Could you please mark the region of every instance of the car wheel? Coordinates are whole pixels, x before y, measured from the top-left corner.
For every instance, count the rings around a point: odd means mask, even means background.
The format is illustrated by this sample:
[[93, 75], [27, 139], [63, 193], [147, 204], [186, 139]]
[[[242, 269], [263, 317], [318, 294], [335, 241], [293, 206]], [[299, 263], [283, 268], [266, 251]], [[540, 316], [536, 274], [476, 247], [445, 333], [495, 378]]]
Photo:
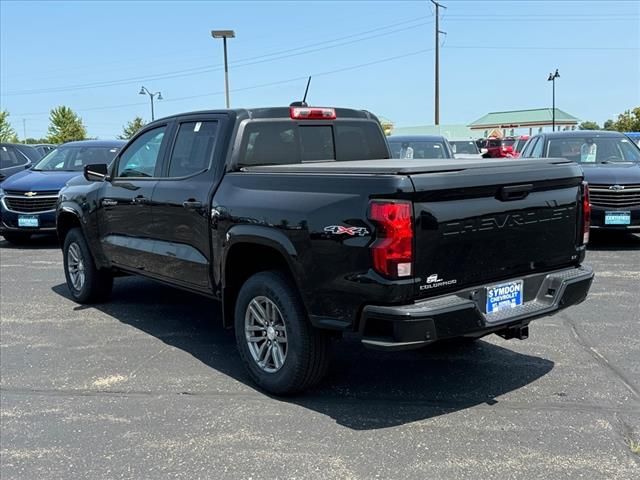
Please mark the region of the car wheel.
[[64, 240], [63, 253], [66, 282], [72, 296], [78, 303], [94, 303], [106, 300], [112, 291], [113, 279], [111, 272], [97, 269], [83, 234], [79, 228], [74, 228], [68, 232]]
[[29, 242], [30, 238], [31, 238], [31, 234], [27, 233], [7, 232], [2, 235], [6, 241], [12, 244], [17, 245], [23, 245]]
[[235, 310], [235, 336], [240, 355], [251, 377], [259, 387], [271, 393], [279, 395], [286, 395], [296, 393], [311, 387], [320, 381], [326, 372], [329, 361], [329, 344], [327, 335], [311, 325], [297, 291], [285, 274], [278, 271], [259, 272], [249, 278], [241, 288], [237, 298]]

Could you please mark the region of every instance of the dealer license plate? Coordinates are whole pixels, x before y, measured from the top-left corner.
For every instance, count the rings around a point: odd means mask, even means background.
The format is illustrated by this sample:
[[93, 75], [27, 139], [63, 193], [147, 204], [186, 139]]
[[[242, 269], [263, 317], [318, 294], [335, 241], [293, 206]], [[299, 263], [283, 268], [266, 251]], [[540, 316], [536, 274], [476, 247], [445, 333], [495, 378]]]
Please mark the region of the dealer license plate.
[[630, 225], [631, 219], [630, 211], [609, 211], [605, 213], [605, 225]]
[[35, 227], [39, 227], [39, 220], [38, 216], [28, 216], [20, 215], [18, 218], [18, 226], [21, 227], [31, 227], [31, 228]]
[[486, 288], [486, 313], [489, 314], [507, 309], [514, 308], [523, 304], [523, 281], [521, 280], [514, 281], [489, 287]]

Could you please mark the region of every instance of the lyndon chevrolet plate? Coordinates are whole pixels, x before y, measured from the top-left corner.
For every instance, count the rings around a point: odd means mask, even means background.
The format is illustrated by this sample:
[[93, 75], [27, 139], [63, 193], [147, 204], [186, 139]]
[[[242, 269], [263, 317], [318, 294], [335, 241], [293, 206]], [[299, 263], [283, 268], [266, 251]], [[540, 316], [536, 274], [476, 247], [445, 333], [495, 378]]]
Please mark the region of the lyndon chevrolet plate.
[[630, 225], [631, 219], [630, 211], [605, 211], [605, 225]]
[[21, 227], [31, 227], [31, 228], [35, 227], [39, 227], [39, 220], [38, 216], [32, 216], [20, 215], [18, 218], [18, 226]]
[[486, 313], [489, 314], [499, 311], [516, 307], [523, 304], [523, 281], [521, 280], [514, 281], [489, 287], [486, 288]]

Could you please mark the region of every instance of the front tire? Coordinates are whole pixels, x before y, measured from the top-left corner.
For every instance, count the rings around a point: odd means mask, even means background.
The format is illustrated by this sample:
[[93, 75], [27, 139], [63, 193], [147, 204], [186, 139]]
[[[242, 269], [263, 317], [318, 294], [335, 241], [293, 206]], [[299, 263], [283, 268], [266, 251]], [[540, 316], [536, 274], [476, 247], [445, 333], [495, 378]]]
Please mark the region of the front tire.
[[326, 372], [329, 363], [328, 338], [325, 333], [313, 327], [310, 323], [299, 295], [292, 283], [281, 271], [267, 271], [258, 273], [250, 277], [241, 288], [237, 298], [235, 310], [235, 334], [239, 353], [253, 381], [265, 391], [278, 395], [290, 395], [307, 389], [319, 382]]
[[64, 240], [63, 251], [65, 276], [68, 288], [75, 301], [79, 303], [95, 303], [105, 301], [111, 293], [113, 282], [112, 272], [97, 269], [82, 231], [77, 227], [68, 232]]

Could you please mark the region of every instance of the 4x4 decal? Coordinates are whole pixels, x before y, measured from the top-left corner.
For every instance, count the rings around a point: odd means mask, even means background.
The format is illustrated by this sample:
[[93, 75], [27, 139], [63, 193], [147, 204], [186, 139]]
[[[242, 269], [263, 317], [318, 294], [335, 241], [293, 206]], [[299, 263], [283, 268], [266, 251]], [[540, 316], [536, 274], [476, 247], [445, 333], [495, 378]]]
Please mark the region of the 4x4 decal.
[[347, 227], [339, 225], [333, 225], [324, 227], [324, 231], [330, 233], [337, 235], [345, 234], [353, 236], [365, 236], [370, 234], [369, 230], [364, 227]]

